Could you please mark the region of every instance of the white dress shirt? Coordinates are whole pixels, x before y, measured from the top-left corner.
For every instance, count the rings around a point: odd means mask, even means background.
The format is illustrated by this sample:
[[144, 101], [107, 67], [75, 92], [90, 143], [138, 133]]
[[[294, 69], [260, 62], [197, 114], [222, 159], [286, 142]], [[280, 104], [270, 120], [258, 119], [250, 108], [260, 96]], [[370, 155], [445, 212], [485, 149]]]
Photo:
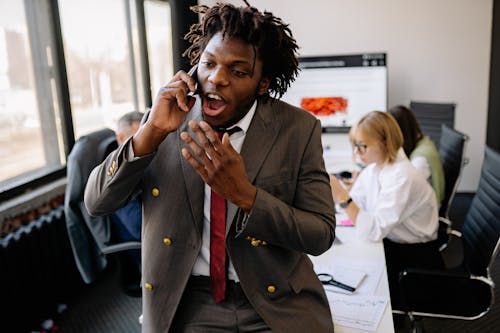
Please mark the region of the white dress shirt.
[[433, 189], [421, 173], [416, 170], [404, 153], [403, 149], [400, 149], [395, 162], [379, 167], [374, 163], [367, 166], [359, 175], [350, 192], [351, 197], [360, 209], [356, 222], [359, 237], [375, 241], [379, 241], [386, 237], [392, 241], [400, 243], [419, 243], [431, 241], [437, 238], [438, 220], [438, 208]]
[[423, 175], [426, 180], [430, 181], [431, 175], [431, 171], [430, 166], [426, 158], [422, 156], [415, 156], [410, 160], [413, 166]]
[[[210, 218], [211, 188], [205, 183], [204, 196], [204, 209], [203, 224], [202, 243], [202, 247], [192, 271], [192, 275], [199, 275], [210, 276]], [[255, 113], [257, 102], [255, 101], [247, 114], [238, 122], [233, 127], [239, 127], [241, 131], [236, 132], [230, 136], [230, 143], [239, 154], [240, 152], [248, 129]], [[239, 281], [233, 265], [231, 261], [229, 261], [228, 270], [228, 279], [235, 281]]]

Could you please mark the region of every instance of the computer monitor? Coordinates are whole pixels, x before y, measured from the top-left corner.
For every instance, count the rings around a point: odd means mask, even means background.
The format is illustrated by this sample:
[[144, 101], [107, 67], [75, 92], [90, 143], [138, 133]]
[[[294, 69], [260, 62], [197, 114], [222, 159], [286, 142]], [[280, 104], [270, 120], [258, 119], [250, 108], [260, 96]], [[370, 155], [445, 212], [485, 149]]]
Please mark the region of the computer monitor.
[[364, 54], [338, 55], [315, 57], [303, 57], [299, 58], [300, 71], [296, 79], [283, 97], [283, 100], [300, 107], [312, 113], [320, 119], [324, 133], [347, 133], [352, 125], [356, 123], [359, 118], [366, 113], [375, 110], [385, 111], [387, 107], [387, 62], [385, 53], [362, 53]]

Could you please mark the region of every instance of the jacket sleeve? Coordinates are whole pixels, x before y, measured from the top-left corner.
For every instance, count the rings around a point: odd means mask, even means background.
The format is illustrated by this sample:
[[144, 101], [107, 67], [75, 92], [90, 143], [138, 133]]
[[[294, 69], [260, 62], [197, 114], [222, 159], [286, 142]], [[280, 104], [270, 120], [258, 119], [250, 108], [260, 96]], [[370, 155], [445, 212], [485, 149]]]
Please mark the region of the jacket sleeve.
[[141, 179], [145, 170], [154, 157], [154, 153], [143, 157], [133, 159], [129, 161], [126, 155], [132, 140], [130, 137], [126, 142], [113, 152], [99, 165], [92, 171], [85, 189], [85, 194], [84, 198], [87, 209], [91, 215], [102, 215], [109, 214], [122, 207], [132, 198]]
[[331, 192], [328, 175], [325, 169], [322, 153], [321, 138], [321, 126], [319, 121], [315, 121], [309, 132], [309, 137], [305, 138], [306, 144], [297, 168], [298, 174], [289, 180], [278, 177], [273, 181], [257, 181], [257, 194], [253, 208], [249, 216], [238, 214], [239, 219], [246, 218], [246, 222], [241, 227], [240, 238], [249, 236], [264, 240], [270, 244], [314, 255], [318, 255], [331, 248], [335, 235], [335, 224], [334, 205]]

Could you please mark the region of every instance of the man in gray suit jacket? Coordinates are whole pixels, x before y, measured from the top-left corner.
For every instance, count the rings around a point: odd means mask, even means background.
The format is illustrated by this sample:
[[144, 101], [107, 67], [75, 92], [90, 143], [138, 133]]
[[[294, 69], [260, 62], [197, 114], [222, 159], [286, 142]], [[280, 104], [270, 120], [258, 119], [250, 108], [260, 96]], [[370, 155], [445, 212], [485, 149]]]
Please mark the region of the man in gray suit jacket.
[[[307, 254], [318, 255], [330, 248], [335, 236], [335, 220], [330, 186], [322, 155], [320, 122], [308, 113], [269, 96], [282, 96], [298, 72], [297, 46], [286, 24], [270, 13], [262, 13], [252, 7], [237, 7], [227, 4], [218, 4], [212, 7], [198, 6], [193, 9], [204, 15], [200, 24], [193, 25], [186, 37], [192, 44], [185, 53], [197, 70], [189, 73], [180, 70], [158, 94], [153, 106], [136, 135], [115, 151], [93, 171], [86, 189], [85, 200], [89, 212], [96, 215], [106, 214], [122, 206], [138, 191], [142, 191], [143, 207], [142, 251], [143, 308], [143, 332], [211, 332], [215, 331], [292, 332], [333, 332], [333, 322], [324, 290], [314, 271]], [[220, 196], [227, 205], [225, 225], [225, 280], [222, 297], [215, 290], [220, 287], [211, 268], [212, 259], [210, 240], [213, 220], [210, 202]], [[219, 139], [214, 130], [226, 133]]]

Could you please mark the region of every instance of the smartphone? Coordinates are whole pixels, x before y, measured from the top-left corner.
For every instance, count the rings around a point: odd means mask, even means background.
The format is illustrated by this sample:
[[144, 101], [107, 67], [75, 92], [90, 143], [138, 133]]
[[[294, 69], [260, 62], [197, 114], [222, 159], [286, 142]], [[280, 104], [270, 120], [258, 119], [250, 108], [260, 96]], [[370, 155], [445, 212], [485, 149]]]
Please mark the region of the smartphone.
[[190, 91], [188, 94], [188, 96], [192, 96], [191, 97], [199, 93], [198, 90], [198, 82], [197, 69], [198, 65], [196, 64], [190, 69], [188, 73], [196, 82], [195, 87], [195, 91], [193, 92]]
[[334, 176], [341, 180], [344, 179], [351, 179], [352, 177], [352, 173], [349, 171], [340, 171], [342, 172], [335, 173]]

